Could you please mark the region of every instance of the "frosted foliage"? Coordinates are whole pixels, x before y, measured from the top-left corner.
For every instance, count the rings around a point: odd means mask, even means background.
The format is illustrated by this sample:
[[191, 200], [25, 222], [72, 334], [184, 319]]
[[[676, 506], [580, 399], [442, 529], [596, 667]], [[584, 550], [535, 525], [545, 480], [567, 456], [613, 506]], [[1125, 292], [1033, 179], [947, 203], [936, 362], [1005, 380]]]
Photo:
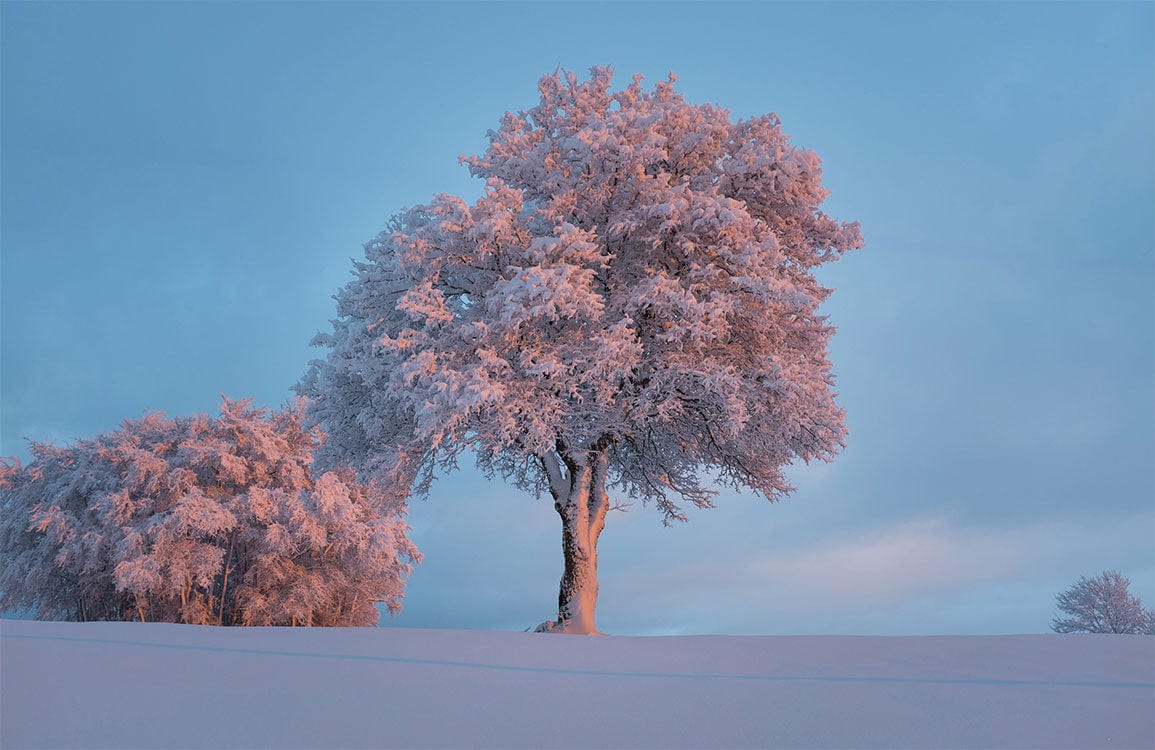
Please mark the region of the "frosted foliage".
[[595, 67], [585, 82], [564, 71], [541, 79], [539, 106], [504, 116], [484, 155], [462, 158], [474, 175], [485, 180], [485, 194], [472, 204], [449, 194], [403, 212], [367, 247], [353, 279], [340, 293], [333, 333], [316, 339], [330, 351], [304, 378], [299, 388], [314, 401], [313, 415], [329, 431], [328, 460], [355, 460], [373, 474], [425, 489], [435, 467], [452, 468], [462, 451], [474, 451], [482, 469], [538, 491], [564, 489], [573, 472], [601, 452], [608, 453], [608, 482], [624, 494], [655, 503], [667, 520], [683, 518], [683, 503], [709, 507], [715, 479], [777, 498], [791, 490], [781, 471], [791, 460], [830, 460], [845, 436], [842, 411], [835, 403], [827, 345], [833, 330], [818, 309], [830, 292], [815, 280], [813, 269], [862, 244], [857, 224], [838, 223], [817, 209], [826, 196], [817, 155], [791, 145], [774, 114], [735, 122], [724, 108], [687, 103], [669, 80], [645, 91], [638, 77], [622, 91], [611, 91], [611, 70]]
[[1055, 632], [1064, 633], [1155, 634], [1155, 611], [1143, 608], [1139, 599], [1129, 592], [1130, 580], [1115, 571], [1107, 571], [1093, 577], [1082, 577], [1068, 589], [1056, 597], [1061, 615], [1053, 619], [1052, 628]]
[[63, 448], [33, 443], [33, 461], [25, 468], [15, 459], [4, 462], [0, 483], [4, 514], [0, 527], [4, 563], [0, 578], [0, 605], [4, 610], [31, 609], [43, 618], [78, 620], [140, 620], [233, 625], [372, 625], [378, 621], [377, 602], [398, 611], [411, 562], [418, 558], [403, 521], [404, 497], [358, 481], [351, 470], [338, 468], [315, 477], [309, 464], [324, 435], [302, 426], [303, 401], [274, 413], [225, 399], [219, 416], [169, 420], [157, 414], [124, 423], [119, 430]]
[[473, 453], [482, 471], [552, 498], [562, 520], [565, 563], [557, 621], [542, 624], [549, 632], [595, 632], [597, 544], [610, 503], [606, 487], [656, 505], [667, 521], [684, 519], [685, 504], [709, 508], [718, 482], [776, 498], [790, 491], [782, 468], [793, 460], [830, 460], [846, 434], [825, 349], [833, 330], [817, 310], [830, 293], [813, 276], [814, 267], [862, 244], [857, 224], [838, 224], [817, 209], [826, 196], [816, 155], [790, 145], [774, 115], [734, 123], [725, 109], [688, 104], [673, 88], [673, 77], [646, 92], [637, 77], [626, 89], [612, 93], [609, 68], [594, 68], [585, 83], [565, 71], [541, 79], [539, 106], [504, 117], [484, 155], [461, 158], [486, 187], [474, 204], [448, 194], [403, 212], [366, 249], [353, 280], [340, 292], [333, 332], [316, 338], [329, 355], [313, 365], [298, 387], [312, 402], [311, 416], [332, 436], [322, 460], [349, 462], [390, 485], [426, 492], [436, 470], [452, 470], [462, 452]]

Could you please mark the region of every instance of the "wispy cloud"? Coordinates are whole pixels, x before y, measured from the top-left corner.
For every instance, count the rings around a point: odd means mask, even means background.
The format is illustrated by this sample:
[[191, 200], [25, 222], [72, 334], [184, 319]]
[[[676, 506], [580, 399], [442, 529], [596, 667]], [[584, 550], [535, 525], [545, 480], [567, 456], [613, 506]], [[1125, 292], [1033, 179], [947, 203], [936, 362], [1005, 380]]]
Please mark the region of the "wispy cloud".
[[[836, 600], [839, 606], [868, 603], [894, 604], [906, 598], [979, 583], [1051, 574], [1071, 565], [1067, 561], [1084, 559], [1090, 548], [1097, 547], [1104, 538], [1124, 539], [1135, 536], [1136, 518], [1106, 518], [1093, 525], [1071, 521], [1050, 521], [1010, 527], [981, 527], [957, 525], [942, 517], [908, 522], [836, 539], [817, 548], [774, 554], [752, 560], [745, 567], [745, 575], [764, 577], [769, 585], [787, 591], [804, 589]], [[1095, 561], [1081, 564], [1095, 567]], [[1111, 566], [1111, 560], [1099, 564]]]
[[751, 561], [745, 566], [747, 575], [763, 577], [774, 586], [789, 590], [803, 589], [820, 596], [824, 595], [844, 606], [848, 603], [892, 603], [910, 595], [980, 581], [997, 579], [1018, 570], [1030, 555], [1029, 548], [1037, 545], [1023, 545], [1024, 537], [1039, 537], [1037, 532], [986, 531], [954, 528], [943, 518], [903, 524], [833, 541], [814, 549], [765, 557]]
[[[949, 517], [934, 517], [865, 529], [849, 529], [820, 542], [771, 552], [734, 548], [703, 561], [681, 560], [663, 568], [655, 561], [604, 581], [605, 599], [626, 598], [636, 610], [654, 614], [627, 624], [647, 632], [652, 622], [691, 621], [698, 632], [887, 632], [886, 627], [904, 628], [879, 622], [879, 614], [889, 612], [892, 620], [954, 601], [966, 601], [967, 616], [954, 612], [954, 624], [938, 622], [928, 615], [911, 627], [926, 630], [946, 628], [990, 631], [982, 613], [996, 607], [1006, 622], [997, 627], [1038, 633], [1047, 628], [1053, 602], [1047, 594], [1082, 574], [1116, 566], [1133, 577], [1136, 591], [1143, 599], [1155, 571], [1143, 552], [1150, 514], [1139, 517], [1111, 516], [1092, 521], [1065, 519], [1007, 526], [967, 526]], [[1115, 556], [1102, 557], [1103, 540], [1114, 540]], [[1025, 588], [1036, 593], [1024, 598], [1006, 593]]]

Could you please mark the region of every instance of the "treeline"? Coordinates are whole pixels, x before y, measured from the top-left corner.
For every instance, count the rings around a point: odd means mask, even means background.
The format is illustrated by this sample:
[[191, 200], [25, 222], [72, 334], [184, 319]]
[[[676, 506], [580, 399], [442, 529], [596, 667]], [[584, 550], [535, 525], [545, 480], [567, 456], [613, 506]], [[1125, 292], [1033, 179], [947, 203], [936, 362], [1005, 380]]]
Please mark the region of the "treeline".
[[220, 415], [170, 419], [156, 414], [123, 423], [119, 429], [63, 448], [33, 442], [31, 464], [5, 458], [0, 469], [0, 611], [29, 611], [46, 620], [130, 620], [222, 625], [364, 626], [378, 623], [378, 603], [399, 611], [407, 575], [419, 556], [403, 519], [405, 497], [374, 484], [361, 483], [351, 469], [340, 468], [315, 475], [311, 462], [324, 434], [303, 425], [303, 400], [277, 412], [253, 407], [249, 401], [223, 400]]

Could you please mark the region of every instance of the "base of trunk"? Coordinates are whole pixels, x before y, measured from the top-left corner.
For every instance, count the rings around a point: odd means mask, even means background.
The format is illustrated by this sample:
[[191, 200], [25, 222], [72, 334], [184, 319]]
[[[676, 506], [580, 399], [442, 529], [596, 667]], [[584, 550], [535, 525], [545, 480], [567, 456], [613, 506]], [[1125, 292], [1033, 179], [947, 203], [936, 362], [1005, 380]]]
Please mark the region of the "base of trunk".
[[580, 623], [576, 621], [546, 621], [533, 628], [532, 632], [539, 633], [548, 633], [578, 635], [605, 635], [594, 628], [585, 627]]

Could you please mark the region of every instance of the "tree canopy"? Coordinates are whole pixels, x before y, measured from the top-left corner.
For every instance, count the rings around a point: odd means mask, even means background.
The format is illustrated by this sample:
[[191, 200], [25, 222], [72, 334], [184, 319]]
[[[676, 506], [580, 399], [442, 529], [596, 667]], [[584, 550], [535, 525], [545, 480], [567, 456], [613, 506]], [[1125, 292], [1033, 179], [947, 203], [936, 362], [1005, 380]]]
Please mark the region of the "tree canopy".
[[485, 195], [471, 205], [450, 194], [403, 212], [366, 249], [366, 262], [356, 264], [357, 278], [340, 293], [335, 331], [317, 340], [332, 351], [306, 378], [303, 390], [316, 400], [315, 413], [331, 433], [331, 447], [388, 469], [398, 449], [425, 467], [473, 449], [483, 467], [532, 486], [547, 486], [550, 470], [534, 457], [557, 455], [559, 443], [577, 450], [602, 442], [613, 453], [613, 479], [627, 494], [653, 500], [669, 518], [682, 518], [678, 500], [706, 506], [713, 491], [700, 480], [699, 468], [717, 467], [723, 480], [775, 497], [790, 489], [780, 470], [793, 459], [830, 458], [845, 434], [825, 347], [833, 330], [817, 309], [828, 295], [811, 270], [862, 244], [857, 224], [838, 223], [816, 209], [826, 196], [817, 155], [791, 145], [774, 114], [735, 122], [721, 107], [688, 104], [668, 80], [645, 92], [638, 77], [623, 91], [611, 92], [611, 70], [597, 67], [584, 83], [568, 72], [542, 78], [540, 104], [527, 112], [506, 114], [485, 155], [464, 158], [472, 173], [486, 180]]
[[1052, 628], [1055, 632], [1066, 633], [1155, 634], [1155, 611], [1143, 608], [1139, 599], [1130, 593], [1130, 580], [1116, 571], [1106, 571], [1092, 577], [1084, 576], [1066, 590], [1057, 595], [1056, 599], [1060, 614], [1053, 619]]

